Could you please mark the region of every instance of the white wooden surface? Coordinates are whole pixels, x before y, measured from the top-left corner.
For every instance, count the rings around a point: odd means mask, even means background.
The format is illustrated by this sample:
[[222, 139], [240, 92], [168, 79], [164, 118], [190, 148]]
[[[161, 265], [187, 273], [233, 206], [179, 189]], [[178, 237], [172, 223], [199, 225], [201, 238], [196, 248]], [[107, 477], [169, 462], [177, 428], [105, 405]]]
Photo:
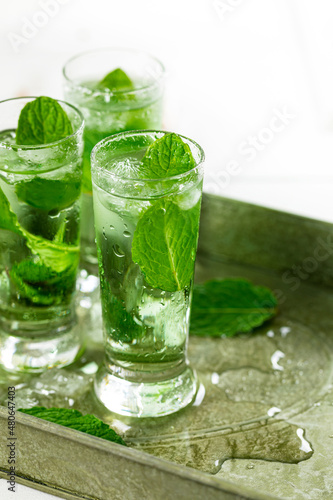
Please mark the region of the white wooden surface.
[[[207, 159], [205, 189], [211, 192], [333, 222], [332, 190], [333, 184], [333, 6], [330, 0], [194, 0], [170, 0], [166, 2], [151, 0], [51, 0], [17, 0], [13, 2], [1, 2], [0, 33], [1, 68], [0, 99], [23, 95], [49, 95], [62, 98], [61, 71], [64, 62], [75, 53], [102, 46], [136, 47], [153, 53], [165, 63], [167, 70], [167, 90], [164, 127], [195, 139], [205, 148]], [[19, 485], [15, 500], [46, 499], [46, 495], [34, 492], [30, 496], [26, 488]], [[0, 480], [0, 498], [6, 500], [4, 482]], [[282, 115], [284, 120], [275, 118]]]

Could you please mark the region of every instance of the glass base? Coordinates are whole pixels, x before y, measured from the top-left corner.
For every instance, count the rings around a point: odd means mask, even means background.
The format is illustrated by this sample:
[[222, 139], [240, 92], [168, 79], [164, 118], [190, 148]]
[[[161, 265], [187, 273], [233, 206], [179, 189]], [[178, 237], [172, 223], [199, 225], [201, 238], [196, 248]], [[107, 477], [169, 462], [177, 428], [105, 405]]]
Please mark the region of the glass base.
[[37, 336], [33, 337], [25, 336], [14, 336], [0, 329], [0, 363], [4, 369], [8, 371], [38, 373], [50, 368], [66, 366], [70, 364], [82, 355], [83, 349], [78, 325], [65, 332], [60, 332], [55, 336]]
[[197, 378], [195, 372], [187, 365], [184, 366], [184, 370], [173, 377], [162, 380], [161, 379], [151, 382], [139, 380], [139, 373], [133, 374], [137, 381], [121, 378], [114, 373], [110, 373], [104, 364], [97, 374], [95, 380], [95, 392], [99, 400], [107, 409], [117, 414], [135, 417], [156, 417], [168, 415], [178, 411], [187, 406], [194, 400], [197, 390]]

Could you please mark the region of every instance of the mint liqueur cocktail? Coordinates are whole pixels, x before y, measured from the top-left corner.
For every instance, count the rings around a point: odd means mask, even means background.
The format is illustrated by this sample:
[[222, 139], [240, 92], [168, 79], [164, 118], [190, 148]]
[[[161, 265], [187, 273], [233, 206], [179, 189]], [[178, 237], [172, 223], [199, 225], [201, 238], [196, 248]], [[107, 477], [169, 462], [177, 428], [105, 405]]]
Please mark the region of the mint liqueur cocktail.
[[100, 142], [94, 149], [92, 155], [92, 173], [95, 222], [98, 253], [106, 358], [97, 376], [95, 386], [97, 396], [108, 409], [121, 414], [136, 416], [155, 416], [169, 414], [189, 404], [196, 394], [196, 378], [186, 359], [192, 282], [197, 245], [202, 187], [204, 153], [196, 143], [183, 137], [163, 132], [143, 131], [117, 134]]
[[81, 113], [69, 104], [46, 97], [12, 99], [0, 103], [0, 363], [8, 370], [39, 371], [49, 367], [70, 364], [80, 351], [79, 335], [75, 328], [76, 320], [73, 300], [79, 257], [79, 228], [83, 143], [83, 119]]
[[85, 119], [84, 151], [82, 217], [82, 250], [81, 255], [83, 268], [97, 274], [97, 259], [93, 218], [93, 213], [90, 159], [91, 150], [99, 141], [117, 132], [144, 129], [160, 129], [162, 124], [162, 104], [164, 68], [159, 61], [147, 54], [135, 50], [107, 49], [102, 49], [81, 54], [73, 58], [64, 67], [65, 87], [65, 97], [82, 111]]

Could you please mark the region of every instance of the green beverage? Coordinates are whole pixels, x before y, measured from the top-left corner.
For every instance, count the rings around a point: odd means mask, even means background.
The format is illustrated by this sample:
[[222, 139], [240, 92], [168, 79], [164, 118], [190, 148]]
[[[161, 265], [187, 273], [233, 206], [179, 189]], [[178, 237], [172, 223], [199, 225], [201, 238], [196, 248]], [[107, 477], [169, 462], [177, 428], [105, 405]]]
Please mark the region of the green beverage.
[[0, 135], [0, 363], [9, 370], [26, 370], [37, 371], [57, 365], [64, 365], [73, 361], [80, 349], [79, 335], [75, 328], [74, 294], [79, 257], [79, 229], [83, 142], [83, 119], [80, 113], [71, 105], [48, 98], [20, 98], [1, 102]]
[[196, 378], [187, 362], [186, 356], [192, 283], [198, 235], [203, 175], [203, 152], [197, 144], [183, 137], [162, 132], [143, 131], [121, 133], [104, 140], [94, 148], [92, 158], [93, 197], [101, 292], [106, 357], [95, 383], [97, 395], [106, 407], [117, 413], [135, 416], [151, 416], [164, 415], [178, 410], [191, 402], [196, 392]]
[[105, 49], [85, 53], [75, 57], [68, 62], [64, 68], [65, 86], [65, 98], [81, 110], [85, 118], [83, 177], [82, 222], [81, 236], [82, 240], [82, 266], [91, 272], [97, 274], [97, 259], [93, 215], [90, 155], [93, 147], [103, 139], [117, 132], [144, 129], [160, 129], [162, 124], [163, 67], [159, 61], [144, 53], [137, 51], [114, 49]]

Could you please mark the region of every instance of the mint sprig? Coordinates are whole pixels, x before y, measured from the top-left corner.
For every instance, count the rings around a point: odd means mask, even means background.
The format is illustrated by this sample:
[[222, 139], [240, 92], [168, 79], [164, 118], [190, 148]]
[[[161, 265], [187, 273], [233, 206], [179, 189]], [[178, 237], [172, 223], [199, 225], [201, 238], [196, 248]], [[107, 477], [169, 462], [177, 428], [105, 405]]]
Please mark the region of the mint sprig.
[[61, 105], [54, 99], [45, 96], [41, 96], [30, 102], [25, 105], [20, 114], [18, 125], [16, 132], [16, 143], [19, 145], [37, 145], [46, 144], [58, 141], [67, 137], [73, 133], [73, 128], [70, 120]]
[[277, 300], [274, 295], [268, 288], [254, 285], [250, 282], [244, 279], [226, 279], [208, 281], [203, 284], [198, 284], [194, 285], [190, 326], [190, 334], [202, 336], [207, 336], [218, 337], [225, 336], [230, 337], [238, 333], [246, 333], [251, 331], [276, 315], [277, 311]]
[[187, 172], [195, 167], [196, 163], [194, 159], [189, 145], [184, 142], [181, 137], [174, 133], [168, 133], [153, 142], [148, 148], [142, 160], [144, 166], [150, 173], [151, 177], [159, 178], [175, 176]]
[[17, 411], [51, 422], [86, 433], [112, 442], [126, 446], [126, 444], [122, 438], [112, 429], [106, 424], [92, 415], [88, 414], [84, 415], [77, 410], [64, 408], [48, 408], [36, 406], [28, 409], [20, 409]]
[[120, 68], [117, 68], [106, 75], [98, 84], [98, 88], [103, 89], [107, 89], [113, 91], [129, 91], [134, 89], [133, 83], [126, 73]]
[[190, 283], [193, 273], [197, 245], [200, 207], [200, 201], [189, 210], [183, 210], [173, 201], [162, 199], [146, 210], [138, 222], [134, 235], [132, 245], [132, 258], [140, 267], [148, 284], [155, 288], [170, 292], [181, 290]]
[[[139, 220], [133, 236], [132, 249], [132, 260], [139, 265], [145, 277], [147, 283], [154, 288], [170, 292], [178, 291], [189, 285], [192, 279], [197, 245], [201, 200], [189, 210], [182, 209], [176, 204], [176, 200], [163, 198], [154, 202], [152, 206], [144, 212]], [[189, 146], [177, 134], [169, 133], [155, 141], [148, 147], [142, 161], [143, 165], [152, 177], [158, 178], [167, 177], [183, 173], [195, 167], [196, 163], [193, 157]]]

